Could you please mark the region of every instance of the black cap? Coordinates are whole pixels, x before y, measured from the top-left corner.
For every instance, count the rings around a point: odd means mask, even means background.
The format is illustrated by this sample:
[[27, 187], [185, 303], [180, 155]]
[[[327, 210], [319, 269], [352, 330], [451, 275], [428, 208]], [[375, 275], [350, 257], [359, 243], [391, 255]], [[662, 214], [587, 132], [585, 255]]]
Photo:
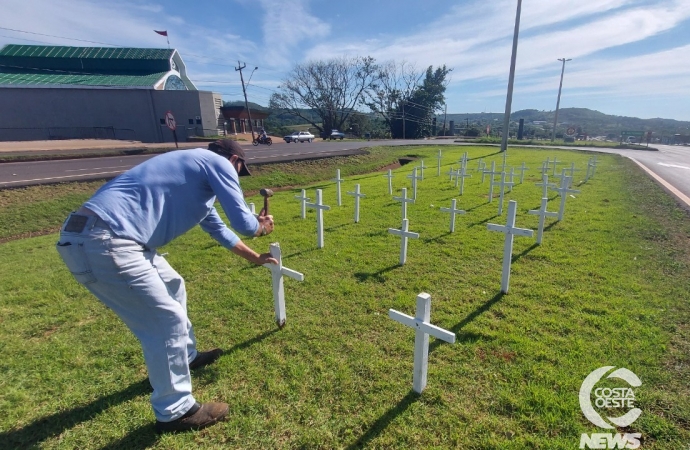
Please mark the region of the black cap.
[[221, 139], [208, 144], [208, 149], [218, 154], [229, 158], [229, 157], [234, 155], [238, 156], [238, 159], [242, 161], [242, 168], [238, 175], [241, 176], [250, 176], [251, 174], [247, 166], [245, 154], [243, 149], [236, 141], [229, 139]]

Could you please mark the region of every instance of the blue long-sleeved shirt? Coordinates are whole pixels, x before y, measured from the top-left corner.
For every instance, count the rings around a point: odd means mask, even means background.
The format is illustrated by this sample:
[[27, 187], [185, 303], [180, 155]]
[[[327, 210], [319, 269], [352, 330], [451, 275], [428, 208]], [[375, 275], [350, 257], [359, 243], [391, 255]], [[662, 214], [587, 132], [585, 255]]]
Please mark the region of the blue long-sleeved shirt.
[[140, 164], [102, 186], [84, 205], [106, 222], [117, 236], [133, 240], [149, 248], [159, 248], [191, 229], [197, 224], [223, 246], [229, 249], [234, 247], [240, 239], [223, 222], [213, 205], [217, 197], [232, 226], [238, 233], [247, 236], [255, 235], [260, 225], [245, 202], [236, 170], [227, 159], [208, 150], [200, 149], [180, 150], [159, 155]]

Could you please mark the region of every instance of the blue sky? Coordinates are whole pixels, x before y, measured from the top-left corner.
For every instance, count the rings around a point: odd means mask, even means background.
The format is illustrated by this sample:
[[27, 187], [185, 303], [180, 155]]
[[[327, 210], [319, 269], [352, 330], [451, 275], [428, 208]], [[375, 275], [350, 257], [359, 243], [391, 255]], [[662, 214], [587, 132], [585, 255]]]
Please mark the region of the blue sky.
[[[249, 100], [264, 105], [296, 63], [342, 56], [373, 56], [378, 62], [392, 61], [414, 64], [419, 70], [444, 64], [454, 69], [446, 94], [449, 113], [504, 112], [517, 0], [423, 0], [353, 0], [338, 2], [323, 0], [254, 0], [141, 2], [73, 0], [0, 0], [0, 46], [8, 43], [99, 46], [92, 42], [131, 47], [167, 47], [166, 40], [151, 30], [168, 30], [171, 46], [179, 50], [187, 66], [188, 73], [199, 89], [221, 92], [226, 100], [242, 99], [239, 75], [234, 69], [240, 59], [247, 67], [246, 77], [257, 66], [248, 89]], [[555, 110], [561, 64], [557, 58], [573, 58], [566, 64], [561, 107], [584, 107], [610, 114], [648, 118], [659, 117], [690, 121], [690, 0], [523, 0], [512, 111], [523, 109]]]

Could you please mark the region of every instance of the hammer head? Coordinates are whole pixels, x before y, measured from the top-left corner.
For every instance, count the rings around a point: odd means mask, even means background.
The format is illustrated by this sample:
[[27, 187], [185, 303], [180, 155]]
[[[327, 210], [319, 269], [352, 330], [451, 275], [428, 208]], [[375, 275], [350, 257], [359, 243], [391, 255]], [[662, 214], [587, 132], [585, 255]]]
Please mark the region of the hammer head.
[[270, 189], [266, 188], [262, 188], [261, 190], [260, 188], [260, 195], [264, 197], [272, 197], [273, 195], [273, 191]]

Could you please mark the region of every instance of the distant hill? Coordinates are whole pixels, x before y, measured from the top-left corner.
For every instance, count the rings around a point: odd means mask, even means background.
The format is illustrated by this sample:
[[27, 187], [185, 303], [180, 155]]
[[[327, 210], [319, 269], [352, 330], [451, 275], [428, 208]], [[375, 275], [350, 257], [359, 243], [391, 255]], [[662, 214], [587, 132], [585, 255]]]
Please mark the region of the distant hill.
[[[659, 118], [649, 119], [643, 119], [632, 117], [608, 115], [597, 111], [584, 108], [564, 108], [559, 110], [557, 130], [573, 127], [590, 136], [620, 135], [621, 131], [652, 131], [655, 136], [672, 136], [676, 134], [689, 134], [690, 122]], [[465, 113], [463, 114], [447, 114], [446, 123], [453, 120], [456, 127], [464, 131], [469, 120], [470, 128], [474, 127], [484, 130], [487, 124], [491, 124], [492, 128], [502, 128], [504, 113]], [[511, 122], [518, 122], [523, 118], [526, 126], [539, 133], [550, 133], [553, 126], [554, 111], [542, 111], [531, 109], [512, 112], [511, 117]], [[442, 124], [444, 116], [438, 114], [437, 119], [438, 123]], [[515, 125], [511, 124], [511, 128]]]
[[[589, 136], [606, 136], [612, 139], [617, 139], [623, 131], [652, 131], [657, 138], [671, 138], [674, 134], [690, 135], [690, 122], [659, 118], [643, 119], [632, 117], [609, 115], [585, 108], [564, 108], [559, 110], [557, 134], [570, 127], [575, 128], [579, 134], [585, 134]], [[554, 111], [543, 111], [532, 109], [526, 109], [511, 113], [511, 130], [516, 128], [520, 119], [524, 119], [526, 136], [550, 137], [553, 125]], [[463, 133], [467, 126], [484, 131], [487, 125], [491, 125], [492, 132], [500, 130], [503, 125], [503, 113], [452, 113], [445, 116], [447, 128], [450, 121], [454, 121], [457, 134]], [[265, 121], [268, 130], [307, 124], [304, 119], [297, 118], [282, 110], [275, 110], [249, 102], [250, 108], [272, 113]], [[321, 122], [316, 113], [305, 109], [302, 113], [307, 117], [312, 117], [315, 122]], [[244, 106], [243, 100], [223, 103], [229, 106]], [[443, 125], [444, 115], [436, 115], [439, 130]]]

